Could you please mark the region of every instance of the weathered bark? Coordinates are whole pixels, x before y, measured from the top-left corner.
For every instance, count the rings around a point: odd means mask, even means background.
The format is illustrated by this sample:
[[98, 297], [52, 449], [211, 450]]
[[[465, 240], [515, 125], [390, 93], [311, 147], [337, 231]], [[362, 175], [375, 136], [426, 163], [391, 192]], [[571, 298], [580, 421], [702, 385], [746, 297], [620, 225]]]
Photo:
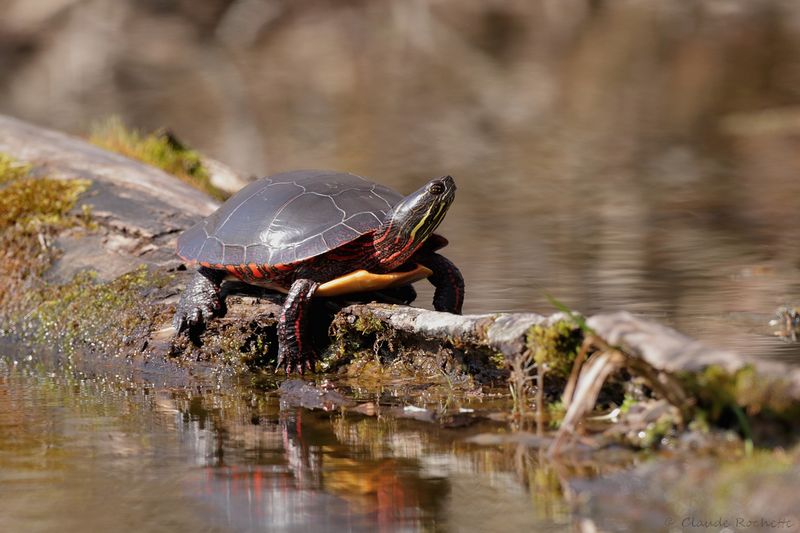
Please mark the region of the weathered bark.
[[730, 351], [718, 349], [684, 335], [666, 326], [639, 318], [627, 312], [616, 312], [596, 315], [589, 318], [586, 323], [610, 345], [621, 347], [626, 353], [635, 356], [655, 369], [673, 374], [690, 373], [701, 373], [713, 365], [731, 375], [752, 367], [762, 379], [786, 384], [783, 393], [800, 402], [800, 367], [785, 364], [774, 360], [749, 358]]
[[460, 343], [475, 349], [481, 349], [499, 353], [511, 357], [527, 349], [527, 334], [533, 326], [549, 326], [570, 318], [562, 313], [546, 316], [533, 313], [504, 313], [469, 315], [457, 315], [421, 309], [374, 304], [349, 306], [340, 312], [339, 319], [353, 325], [358, 318], [370, 317], [377, 319], [392, 331], [445, 343]]
[[73, 137], [57, 132], [40, 128], [0, 114], [0, 151], [34, 165], [35, 173], [57, 179], [83, 178], [92, 181], [92, 187], [80, 201], [80, 205], [91, 205], [92, 217], [101, 225], [102, 231], [95, 235], [84, 236], [78, 241], [59, 243], [64, 254], [47, 275], [65, 281], [80, 269], [93, 268], [103, 280], [112, 279], [139, 263], [157, 266], [177, 266], [178, 262], [172, 250], [175, 235], [199, 218], [212, 212], [218, 205], [214, 200], [160, 170], [99, 148]]
[[[76, 365], [97, 371], [122, 372], [147, 381], [189, 381], [221, 375], [231, 375], [268, 366], [276, 346], [275, 318], [280, 307], [279, 297], [266, 295], [230, 296], [226, 316], [211, 322], [196, 346], [183, 336], [176, 339], [170, 321], [178, 296], [190, 275], [173, 252], [178, 233], [218, 207], [214, 201], [164, 172], [92, 146], [81, 140], [0, 116], [0, 151], [33, 164], [35, 174], [60, 179], [85, 178], [93, 183], [75, 207], [76, 212], [88, 205], [96, 227], [82, 232], [66, 231], [55, 243], [62, 253], [43, 276], [51, 286], [73, 283], [77, 273], [89, 269], [96, 271], [98, 281], [114, 288], [124, 274], [145, 264], [152, 287], [140, 281], [135, 284], [136, 309], [110, 307], [121, 317], [96, 317], [103, 327], [77, 325], [68, 317], [51, 317], [57, 327], [78, 329], [57, 349], [78, 348], [85, 354]], [[561, 327], [556, 337], [575, 334], [578, 344], [583, 333], [569, 316], [559, 313], [548, 317], [527, 312], [459, 316], [403, 306], [370, 303], [347, 306], [336, 314], [330, 334], [339, 360], [359, 351], [380, 353], [379, 342], [388, 343], [392, 349], [383, 356], [400, 357], [412, 351], [432, 353], [431, 368], [469, 360], [466, 372], [478, 373], [496, 370], [489, 378], [503, 376], [492, 356], [500, 353], [507, 362], [536, 358], [540, 363], [559, 354], [540, 353], [549, 328]], [[622, 313], [598, 315], [587, 319], [593, 334], [623, 354], [632, 369], [638, 368], [655, 381], [665, 377], [685, 388], [685, 398], [698, 392], [691, 385], [711, 367], [731, 376], [733, 399], [749, 409], [796, 407], [800, 402], [800, 369], [776, 362], [748, 359], [734, 353], [715, 350], [663, 326]], [[745, 370], [760, 385], [739, 398], [736, 381]], [[35, 339], [36, 324], [4, 328], [23, 340]], [[340, 300], [320, 302], [318, 309], [332, 314], [347, 303]], [[103, 342], [117, 325], [124, 333], [112, 347]], [[20, 322], [44, 315], [39, 307], [19, 315]], [[59, 296], [43, 297], [51, 308], [59, 309]], [[317, 336], [325, 337], [327, 326], [323, 324]], [[551, 375], [554, 362], [547, 362]]]

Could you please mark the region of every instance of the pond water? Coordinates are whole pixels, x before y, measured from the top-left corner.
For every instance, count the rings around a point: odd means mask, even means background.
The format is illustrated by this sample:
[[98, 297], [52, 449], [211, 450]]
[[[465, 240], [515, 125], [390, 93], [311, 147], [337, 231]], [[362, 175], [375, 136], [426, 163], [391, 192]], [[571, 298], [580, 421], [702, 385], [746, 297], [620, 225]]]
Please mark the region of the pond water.
[[417, 422], [323, 413], [281, 406], [277, 396], [243, 388], [179, 390], [144, 387], [120, 380], [79, 378], [60, 371], [50, 372], [33, 363], [2, 358], [0, 364], [0, 530], [5, 532], [78, 531], [393, 531], [413, 530], [490, 531], [501, 525], [514, 531], [560, 529], [570, 523], [570, 508], [561, 495], [560, 476], [594, 474], [600, 470], [595, 464], [553, 465], [539, 459], [538, 452], [512, 446], [480, 446], [466, 443], [464, 438], [487, 428], [476, 427], [459, 431]]

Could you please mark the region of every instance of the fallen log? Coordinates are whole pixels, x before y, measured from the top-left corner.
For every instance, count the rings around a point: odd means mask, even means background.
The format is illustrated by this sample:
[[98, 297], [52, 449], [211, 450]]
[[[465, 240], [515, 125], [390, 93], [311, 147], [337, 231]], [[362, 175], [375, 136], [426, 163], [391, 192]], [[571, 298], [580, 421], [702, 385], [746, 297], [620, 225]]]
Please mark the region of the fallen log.
[[[276, 323], [281, 297], [230, 284], [224, 288], [229, 292], [227, 315], [211, 322], [198, 339], [176, 336], [170, 322], [177, 299], [191, 274], [173, 252], [177, 235], [219, 205], [204, 194], [159, 170], [103, 150], [72, 137], [0, 115], [0, 152], [31, 165], [29, 171], [4, 185], [0, 176], [0, 202], [14, 202], [10, 194], [20, 188], [48, 187], [55, 181], [80, 183], [74, 203], [56, 219], [32, 212], [0, 229], [10, 245], [0, 258], [0, 276], [10, 279], [0, 311], [5, 346], [21, 342], [66, 354], [61, 360], [73, 368], [92, 373], [105, 372], [147, 382], [188, 384], [234, 377], [252, 379], [269, 372], [276, 352]], [[518, 376], [520, 392], [531, 386], [530, 369], [537, 368], [542, 400], [558, 400], [566, 387], [571, 393], [564, 398], [570, 432], [597, 402], [607, 378], [624, 371], [643, 377], [656, 397], [662, 395], [679, 409], [684, 419], [696, 409], [739, 407], [752, 417], [767, 412], [788, 422], [800, 407], [800, 368], [716, 350], [665, 327], [622, 313], [598, 315], [584, 320], [569, 314], [502, 313], [460, 316], [383, 303], [355, 303], [341, 299], [320, 299], [315, 308], [315, 338], [321, 347], [328, 346], [320, 369], [359, 383], [392, 382], [414, 379], [476, 393], [487, 387], [506, 387], [506, 380]], [[36, 248], [47, 249], [47, 264], [31, 265], [25, 254]], [[596, 345], [584, 344], [591, 337]], [[614, 401], [621, 401], [619, 388]]]

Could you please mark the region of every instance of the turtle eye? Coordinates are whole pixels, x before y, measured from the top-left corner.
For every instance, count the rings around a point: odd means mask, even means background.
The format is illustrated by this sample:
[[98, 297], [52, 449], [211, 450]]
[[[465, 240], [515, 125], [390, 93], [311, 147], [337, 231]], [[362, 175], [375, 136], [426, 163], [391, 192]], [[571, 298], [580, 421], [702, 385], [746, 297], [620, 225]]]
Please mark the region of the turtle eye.
[[428, 192], [434, 195], [438, 195], [442, 194], [445, 190], [445, 186], [442, 182], [437, 180], [431, 183], [428, 187]]

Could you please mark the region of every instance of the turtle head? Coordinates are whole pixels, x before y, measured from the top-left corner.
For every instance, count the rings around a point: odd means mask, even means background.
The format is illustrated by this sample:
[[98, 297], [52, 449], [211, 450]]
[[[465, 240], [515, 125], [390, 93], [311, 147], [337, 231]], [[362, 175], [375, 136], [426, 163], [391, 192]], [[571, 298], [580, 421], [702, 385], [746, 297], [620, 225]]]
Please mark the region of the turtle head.
[[430, 180], [427, 184], [405, 198], [388, 213], [380, 228], [376, 231], [373, 239], [380, 263], [388, 270], [393, 270], [407, 261], [436, 229], [442, 221], [455, 197], [456, 185], [451, 175]]

